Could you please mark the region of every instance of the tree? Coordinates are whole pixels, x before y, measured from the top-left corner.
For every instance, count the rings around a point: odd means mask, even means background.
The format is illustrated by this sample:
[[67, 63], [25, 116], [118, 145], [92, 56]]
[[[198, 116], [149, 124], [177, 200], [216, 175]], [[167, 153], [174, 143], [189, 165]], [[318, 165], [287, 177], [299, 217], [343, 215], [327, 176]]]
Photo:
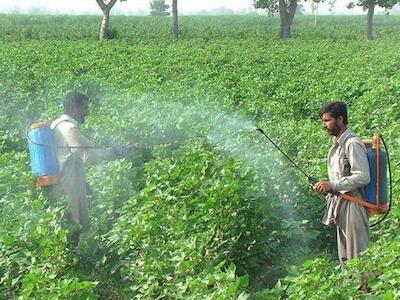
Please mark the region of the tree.
[[169, 5], [167, 5], [165, 4], [165, 0], [152, 0], [150, 3], [150, 15], [155, 16], [168, 16], [170, 13], [166, 10], [169, 9]]
[[[115, 4], [118, 0], [108, 0], [108, 3], [107, 0], [96, 0], [98, 4], [102, 11], [103, 15], [100, 31], [100, 38], [101, 40], [108, 39], [108, 29], [109, 25], [110, 11]], [[120, 0], [121, 2], [127, 0]]]
[[333, 11], [333, 9], [336, 3], [336, 0], [329, 0], [328, 3], [329, 9], [328, 9], [331, 14]]
[[[318, 0], [312, 0], [310, 1], [311, 9], [311, 13], [314, 17], [314, 27], [318, 26], [317, 25], [318, 17], [318, 9], [319, 3], [322, 1]], [[336, 2], [336, 0], [328, 0], [329, 12], [333, 13], [332, 12]]]
[[172, 37], [174, 41], [177, 41], [179, 36], [178, 19], [178, 13], [177, 4], [177, 0], [172, 0], [172, 20], [173, 18], [172, 27]]
[[297, 6], [297, 0], [254, 0], [254, 7], [259, 8], [266, 9], [269, 15], [279, 12], [280, 18], [280, 37], [285, 40], [291, 36], [291, 26], [296, 12]]
[[365, 11], [367, 11], [367, 19], [366, 38], [369, 40], [373, 40], [373, 22], [374, 12], [376, 5], [383, 8], [388, 12], [394, 6], [398, 3], [400, 3], [400, 0], [359, 0], [356, 2], [350, 2], [347, 7], [351, 9], [355, 6], [363, 7], [361, 8]]
[[305, 14], [305, 10], [303, 4], [298, 4], [295, 15], [303, 15]]
[[318, 26], [317, 25], [318, 15], [318, 2], [314, 1], [309, 2], [311, 3], [311, 12], [314, 17], [314, 27]]

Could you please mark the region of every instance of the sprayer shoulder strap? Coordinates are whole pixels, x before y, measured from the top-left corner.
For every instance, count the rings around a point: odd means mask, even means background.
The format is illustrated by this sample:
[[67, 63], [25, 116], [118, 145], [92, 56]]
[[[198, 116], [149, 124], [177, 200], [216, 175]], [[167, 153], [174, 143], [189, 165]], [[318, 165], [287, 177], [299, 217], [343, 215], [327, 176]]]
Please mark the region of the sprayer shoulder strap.
[[[344, 175], [345, 176], [350, 176], [351, 174], [351, 166], [349, 161], [349, 157], [348, 153], [349, 143], [354, 142], [352, 143], [357, 143], [357, 137], [355, 134], [351, 133], [350, 134], [346, 139], [343, 144], [342, 149], [343, 147], [343, 154], [346, 162], [349, 165], [344, 168], [346, 171]], [[350, 200], [351, 202], [350, 198], [353, 198], [358, 200], [359, 201], [352, 201], [358, 203], [365, 206], [363, 203], [369, 203], [365, 201], [364, 202], [365, 197], [365, 193], [363, 188], [357, 188], [356, 191], [361, 195], [361, 199], [359, 198], [354, 197], [348, 194], [342, 194], [347, 196], [345, 200]]]
[[73, 124], [72, 123], [72, 122], [66, 119], [62, 119], [58, 121], [53, 125], [52, 123], [51, 129], [53, 130], [57, 128], [61, 123], [66, 122]]
[[369, 208], [376, 209], [377, 206], [368, 202], [365, 201], [359, 198], [355, 197], [352, 196], [346, 193], [339, 193], [339, 196], [343, 199], [347, 201], [355, 202], [356, 203]]
[[[357, 188], [358, 193], [360, 194], [362, 198], [361, 199], [350, 195], [351, 194], [346, 193], [342, 194], [342, 192], [340, 195], [344, 200], [351, 201], [370, 208], [375, 208], [376, 206], [364, 200], [366, 197], [365, 193], [363, 189], [364, 188]], [[357, 142], [356, 136], [352, 133], [345, 141], [343, 145], [343, 146], [344, 151], [343, 152], [347, 162], [349, 165], [348, 155], [347, 150], [348, 152], [348, 143], [352, 141]], [[351, 166], [349, 166], [349, 170], [351, 170]], [[351, 174], [346, 174], [346, 176], [350, 175]]]

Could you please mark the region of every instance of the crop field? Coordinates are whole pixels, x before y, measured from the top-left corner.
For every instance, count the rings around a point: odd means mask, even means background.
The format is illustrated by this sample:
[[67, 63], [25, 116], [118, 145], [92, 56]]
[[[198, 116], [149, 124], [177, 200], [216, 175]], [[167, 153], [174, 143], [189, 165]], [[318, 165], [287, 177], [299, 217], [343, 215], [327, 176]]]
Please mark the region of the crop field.
[[[400, 251], [398, 202], [400, 177], [400, 16], [375, 16], [375, 41], [364, 39], [365, 17], [321, 17], [317, 28], [310, 17], [295, 17], [292, 39], [282, 41], [277, 38], [279, 19], [264, 16], [180, 17], [181, 38], [177, 43], [170, 40], [170, 18], [111, 16], [111, 40], [98, 42], [100, 16], [46, 16], [0, 15], [0, 299], [280, 299], [346, 299], [359, 297], [356, 280], [351, 280], [351, 273], [369, 272], [370, 297], [384, 296], [387, 300], [400, 298]], [[311, 190], [308, 183], [255, 128], [260, 127], [314, 178], [326, 178], [326, 157], [331, 141], [323, 131], [318, 115], [319, 106], [328, 100], [344, 100], [349, 107], [349, 127], [365, 140], [380, 131], [389, 146], [394, 186], [394, 204], [389, 217], [373, 229], [370, 247], [361, 258], [350, 262], [347, 271], [338, 268], [334, 227], [325, 227], [321, 222], [325, 201]], [[53, 120], [62, 113], [62, 98], [72, 89], [86, 93], [90, 99], [90, 114], [81, 130], [100, 146], [135, 143], [141, 145], [130, 157], [101, 163], [88, 168], [86, 179], [91, 188], [90, 203], [91, 231], [82, 236], [77, 249], [71, 248], [69, 240], [70, 229], [65, 219], [66, 199], [53, 203], [44, 189], [34, 187], [27, 147], [27, 125], [34, 120]]]

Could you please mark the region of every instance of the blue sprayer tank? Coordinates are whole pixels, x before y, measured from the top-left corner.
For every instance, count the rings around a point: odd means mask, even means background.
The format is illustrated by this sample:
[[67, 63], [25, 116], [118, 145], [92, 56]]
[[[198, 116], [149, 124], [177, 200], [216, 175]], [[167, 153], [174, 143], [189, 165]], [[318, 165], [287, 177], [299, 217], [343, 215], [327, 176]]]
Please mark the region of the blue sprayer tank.
[[387, 155], [385, 150], [380, 147], [380, 139], [379, 135], [375, 135], [373, 141], [365, 141], [364, 143], [367, 148], [367, 156], [369, 164], [370, 174], [370, 182], [364, 189], [365, 194], [367, 202], [376, 205], [386, 204], [388, 195], [387, 190]]
[[45, 122], [36, 122], [31, 124], [28, 134], [28, 144], [31, 163], [31, 168], [33, 173], [36, 177], [36, 186], [46, 186], [59, 183], [59, 171], [54, 142], [53, 131], [50, 127], [50, 124]]

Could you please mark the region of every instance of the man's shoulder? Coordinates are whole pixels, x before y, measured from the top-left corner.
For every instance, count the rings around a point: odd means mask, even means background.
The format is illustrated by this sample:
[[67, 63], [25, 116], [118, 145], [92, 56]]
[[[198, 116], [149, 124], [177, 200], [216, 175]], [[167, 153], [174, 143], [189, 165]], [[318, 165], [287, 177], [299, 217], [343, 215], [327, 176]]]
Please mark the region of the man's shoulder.
[[361, 142], [361, 139], [352, 131], [348, 128], [344, 133], [343, 136], [344, 140], [343, 143], [350, 143], [357, 142]]
[[76, 126], [67, 116], [63, 115], [62, 115], [51, 123], [51, 128], [53, 129], [57, 129], [62, 131], [71, 129], [76, 127]]
[[351, 148], [362, 148], [365, 152], [366, 150], [366, 148], [363, 142], [358, 136], [351, 132], [348, 137], [345, 141], [344, 144], [346, 149], [348, 150]]

